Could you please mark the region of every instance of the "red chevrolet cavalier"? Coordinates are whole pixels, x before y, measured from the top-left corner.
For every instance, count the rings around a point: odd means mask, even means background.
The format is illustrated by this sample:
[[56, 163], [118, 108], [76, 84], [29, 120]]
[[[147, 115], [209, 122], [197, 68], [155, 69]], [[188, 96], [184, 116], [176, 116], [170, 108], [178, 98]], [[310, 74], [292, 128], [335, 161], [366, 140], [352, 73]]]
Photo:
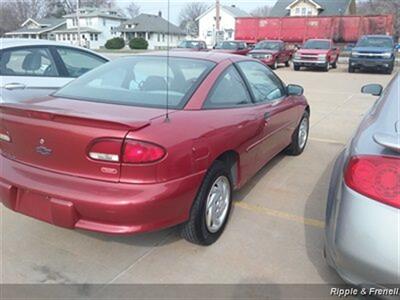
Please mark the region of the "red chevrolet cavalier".
[[167, 55], [163, 53], [126, 57], [104, 65], [86, 74], [48, 97], [17, 104], [1, 104], [0, 127], [0, 198], [5, 206], [17, 212], [66, 228], [78, 228], [106, 233], [125, 234], [155, 230], [181, 224], [182, 236], [192, 242], [205, 245], [214, 243], [224, 230], [232, 203], [232, 191], [241, 187], [266, 163], [283, 150], [292, 155], [299, 155], [306, 145], [309, 125], [309, 108], [300, 86], [286, 85], [267, 67], [252, 58], [216, 53], [192, 53], [178, 52]]

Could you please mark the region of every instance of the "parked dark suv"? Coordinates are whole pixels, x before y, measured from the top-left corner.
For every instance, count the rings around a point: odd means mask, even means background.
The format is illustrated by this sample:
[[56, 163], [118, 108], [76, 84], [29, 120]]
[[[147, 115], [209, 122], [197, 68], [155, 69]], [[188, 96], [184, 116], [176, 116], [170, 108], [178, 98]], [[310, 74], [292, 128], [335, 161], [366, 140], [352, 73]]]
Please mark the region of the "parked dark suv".
[[349, 64], [349, 72], [352, 73], [359, 69], [366, 69], [379, 70], [383, 71], [388, 74], [391, 74], [393, 71], [395, 63], [395, 45], [394, 40], [391, 36], [383, 35], [368, 35], [360, 38], [356, 45], [353, 49], [350, 57]]

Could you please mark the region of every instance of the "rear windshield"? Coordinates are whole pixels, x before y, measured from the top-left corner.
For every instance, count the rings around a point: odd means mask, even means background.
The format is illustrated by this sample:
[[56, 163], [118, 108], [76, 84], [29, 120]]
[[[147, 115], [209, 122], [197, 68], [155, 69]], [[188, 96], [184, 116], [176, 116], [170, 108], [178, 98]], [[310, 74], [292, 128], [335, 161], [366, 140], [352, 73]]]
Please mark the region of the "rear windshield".
[[134, 56], [136, 57], [123, 58], [103, 65], [91, 71], [62, 88], [54, 94], [55, 96], [73, 99], [105, 103], [135, 106], [140, 106], [160, 108], [165, 107], [167, 100], [169, 107], [176, 109], [182, 109], [188, 99], [203, 79], [215, 64], [209, 61], [194, 59], [177, 58], [161, 56], [160, 57], [154, 56]]
[[257, 44], [256, 45], [254, 49], [259, 50], [279, 50], [282, 44], [283, 43], [277, 42], [261, 42]]
[[178, 46], [178, 48], [199, 48], [201, 45], [199, 41], [181, 41]]
[[306, 42], [303, 47], [305, 49], [321, 49], [325, 50], [330, 49], [330, 47], [331, 45], [329, 41], [314, 40], [310, 40]]
[[226, 41], [224, 42], [218, 43], [216, 47], [214, 48], [218, 49], [222, 49], [233, 50], [238, 49], [240, 44], [235, 42], [232, 42]]
[[365, 37], [360, 39], [356, 46], [359, 47], [368, 47], [387, 48], [392, 48], [394, 47], [394, 43], [392, 39], [391, 38], [383, 37]]

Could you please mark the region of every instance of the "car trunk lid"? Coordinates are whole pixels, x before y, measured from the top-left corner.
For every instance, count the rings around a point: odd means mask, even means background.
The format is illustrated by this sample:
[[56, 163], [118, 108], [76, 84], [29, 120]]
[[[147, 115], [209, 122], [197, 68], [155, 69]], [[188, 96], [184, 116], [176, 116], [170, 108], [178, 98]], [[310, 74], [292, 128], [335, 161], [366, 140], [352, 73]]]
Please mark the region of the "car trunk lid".
[[40, 100], [34, 100], [23, 104], [0, 104], [0, 131], [9, 136], [11, 141], [0, 141], [2, 155], [25, 164], [51, 171], [76, 176], [100, 180], [117, 182], [120, 178], [121, 165], [119, 161], [112, 162], [98, 161], [91, 159], [88, 155], [91, 145], [99, 139], [108, 139], [120, 141], [121, 145], [128, 132], [138, 130], [149, 125], [152, 119], [164, 115], [164, 110], [157, 109], [125, 106], [72, 100], [59, 98], [48, 97]]

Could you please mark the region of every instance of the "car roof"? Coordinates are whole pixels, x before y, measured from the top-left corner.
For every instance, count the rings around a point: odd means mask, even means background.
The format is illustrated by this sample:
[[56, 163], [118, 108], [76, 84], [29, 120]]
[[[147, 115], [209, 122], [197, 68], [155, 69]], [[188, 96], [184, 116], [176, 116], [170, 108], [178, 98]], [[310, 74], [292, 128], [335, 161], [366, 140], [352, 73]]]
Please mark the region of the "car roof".
[[386, 35], [365, 35], [361, 37], [364, 38], [385, 38], [389, 39], [394, 40], [393, 37], [394, 36]]
[[246, 59], [250, 59], [247, 57], [233, 54], [217, 52], [204, 52], [182, 51], [176, 52], [172, 51], [154, 51], [156, 52], [142, 53], [134, 56], [163, 56], [168, 57], [166, 56], [177, 58], [184, 58], [199, 59], [212, 61], [218, 63], [230, 58], [234, 58], [236, 60], [241, 59], [239, 58]]
[[106, 57], [100, 54], [89, 49], [72, 45], [68, 43], [56, 41], [41, 39], [30, 39], [10, 38], [0, 38], [0, 50], [16, 47], [33, 46], [62, 46], [79, 49], [94, 54], [103, 58], [108, 61], [110, 60]]
[[259, 43], [266, 42], [272, 42], [281, 43], [285, 43], [281, 40], [273, 40], [269, 39], [271, 40], [265, 39], [267, 40], [263, 40], [259, 41]]
[[329, 39], [315, 39], [312, 38], [307, 40], [308, 41], [312, 40], [315, 41], [325, 41], [330, 42], [333, 40]]

